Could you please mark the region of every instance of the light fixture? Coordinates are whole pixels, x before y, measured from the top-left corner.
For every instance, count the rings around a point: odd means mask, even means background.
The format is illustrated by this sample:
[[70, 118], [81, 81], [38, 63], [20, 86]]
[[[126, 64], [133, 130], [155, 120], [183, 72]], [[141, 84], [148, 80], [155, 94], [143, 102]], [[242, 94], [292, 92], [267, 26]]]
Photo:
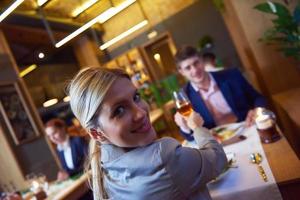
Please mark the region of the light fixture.
[[24, 0], [17, 0], [7, 8], [0, 16], [0, 22], [4, 20], [8, 15], [20, 5]]
[[92, 6], [97, 2], [99, 1], [97, 0], [89, 0], [85, 2], [84, 3], [84, 4], [77, 8], [72, 12], [72, 16], [75, 18], [81, 14], [83, 12]]
[[[127, 0], [116, 7], [112, 7], [97, 16], [93, 19], [88, 22], [72, 33], [67, 36], [63, 39], [55, 44], [55, 47], [58, 48], [60, 47], [78, 35], [89, 28], [93, 25], [98, 22], [104, 22], [106, 21], [113, 16], [127, 7], [137, 0]], [[111, 11], [115, 9], [119, 10], [118, 11], [117, 13]], [[119, 9], [120, 6], [123, 9]], [[113, 15], [109, 13], [113, 12], [113, 14]], [[130, 4], [127, 2], [131, 2]]]
[[100, 17], [99, 22], [102, 23], [103, 23], [115, 15], [129, 6], [135, 2], [137, 1], [135, 0], [127, 0], [123, 2], [116, 7], [112, 7], [104, 12], [102, 13], [102, 17]]
[[38, 55], [39, 58], [42, 59], [46, 56], [45, 55], [43, 52], [40, 52]]
[[146, 25], [148, 24], [148, 20], [145, 20], [136, 25], [124, 32], [112, 39], [108, 41], [102, 45], [100, 47], [101, 50], [103, 50], [114, 44], [122, 39], [126, 37], [132, 33], [140, 29]]
[[43, 107], [48, 107], [53, 105], [57, 103], [58, 101], [58, 99], [56, 98], [52, 98], [54, 99], [47, 100], [47, 101], [43, 103]]
[[23, 77], [38, 67], [36, 66], [38, 65], [34, 64], [32, 65], [31, 65], [19, 73], [19, 76], [22, 77]]
[[38, 6], [42, 6], [49, 0], [37, 0], [37, 2]]
[[161, 57], [159, 53], [155, 53], [154, 56], [153, 56], [156, 61], [158, 61], [162, 58]]
[[147, 34], [148, 39], [150, 39], [156, 37], [158, 33], [157, 34], [157, 30], [156, 32], [155, 30]]
[[63, 102], [69, 102], [70, 100], [70, 96], [66, 96], [63, 98]]

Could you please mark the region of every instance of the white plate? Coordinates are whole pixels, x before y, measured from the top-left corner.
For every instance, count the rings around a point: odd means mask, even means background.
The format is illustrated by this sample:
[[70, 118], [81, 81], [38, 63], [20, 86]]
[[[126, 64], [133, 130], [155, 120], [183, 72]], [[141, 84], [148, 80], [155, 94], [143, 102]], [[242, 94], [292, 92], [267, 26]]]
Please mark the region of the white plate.
[[215, 137], [218, 141], [223, 142], [230, 139], [235, 136], [241, 134], [245, 128], [244, 123], [245, 122], [240, 122], [242, 123], [233, 123], [219, 126], [214, 128], [210, 130], [211, 132]]

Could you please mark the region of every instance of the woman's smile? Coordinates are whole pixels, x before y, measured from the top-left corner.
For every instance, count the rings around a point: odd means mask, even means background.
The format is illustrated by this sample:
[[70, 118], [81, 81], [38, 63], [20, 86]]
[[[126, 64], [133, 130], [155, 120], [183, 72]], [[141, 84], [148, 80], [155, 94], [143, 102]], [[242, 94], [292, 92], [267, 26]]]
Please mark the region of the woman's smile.
[[147, 118], [149, 117], [145, 117], [141, 125], [141, 126], [131, 132], [136, 133], [147, 133], [152, 127], [152, 126], [149, 119]]

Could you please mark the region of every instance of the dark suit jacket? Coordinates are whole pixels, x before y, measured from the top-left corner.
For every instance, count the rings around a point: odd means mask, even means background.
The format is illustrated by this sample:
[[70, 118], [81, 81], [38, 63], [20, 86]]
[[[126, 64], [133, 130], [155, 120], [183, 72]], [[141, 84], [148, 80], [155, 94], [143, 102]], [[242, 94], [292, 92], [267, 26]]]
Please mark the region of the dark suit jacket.
[[[256, 107], [266, 107], [266, 101], [247, 81], [241, 74], [238, 69], [229, 69], [216, 72], [211, 72], [211, 76], [212, 75], [229, 106], [237, 117], [238, 121], [242, 121], [246, 118], [248, 111]], [[183, 88], [191, 102], [193, 109], [197, 112], [203, 117], [204, 121], [204, 127], [208, 128], [212, 128], [216, 126], [215, 122], [211, 114], [205, 104], [199, 92], [195, 91], [189, 81]], [[194, 139], [191, 133], [188, 133], [181, 131], [182, 135], [188, 140], [190, 141]]]
[[83, 167], [84, 161], [87, 155], [87, 145], [85, 141], [80, 137], [70, 137], [69, 140], [71, 148], [72, 155], [72, 159], [74, 164], [74, 169], [70, 169], [68, 168], [65, 160], [63, 151], [57, 151], [59, 156], [60, 161], [65, 171], [71, 176], [82, 172], [83, 171]]

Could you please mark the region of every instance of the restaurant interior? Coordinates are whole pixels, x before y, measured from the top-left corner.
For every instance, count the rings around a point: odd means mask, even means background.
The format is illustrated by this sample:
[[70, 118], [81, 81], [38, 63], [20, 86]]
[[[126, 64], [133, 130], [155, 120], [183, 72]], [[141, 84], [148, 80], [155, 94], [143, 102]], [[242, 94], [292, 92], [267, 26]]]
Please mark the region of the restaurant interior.
[[[88, 141], [89, 137], [71, 111], [69, 104], [69, 97], [66, 93], [66, 87], [70, 80], [79, 70], [89, 67], [121, 68], [126, 71], [144, 99], [150, 106], [150, 120], [160, 138], [166, 136], [174, 138], [183, 144], [187, 143], [174, 122], [176, 107], [172, 94], [183, 86], [188, 81], [178, 72], [174, 56], [179, 48], [184, 45], [194, 46], [201, 52], [210, 52], [216, 54], [217, 68], [224, 70], [236, 67], [243, 75], [267, 100], [276, 122], [276, 128], [281, 136], [280, 140], [270, 143], [262, 143], [254, 137], [257, 133], [255, 125], [245, 132], [246, 140], [224, 146], [225, 152], [234, 155], [234, 166], [218, 180], [208, 186], [212, 199], [300, 199], [300, 72], [299, 57], [293, 56], [293, 52], [284, 52], [280, 42], [271, 45], [261, 39], [273, 25], [274, 15], [254, 8], [259, 4], [264, 3], [269, 6], [280, 4], [292, 12], [300, 4], [292, 0], [276, 0], [272, 1], [258, 0], [233, 1], [229, 0], [42, 0], [1, 0], [0, 5], [0, 174], [0, 193], [18, 192], [23, 199], [79, 199], [88, 191], [87, 174], [70, 178], [63, 181], [56, 181], [57, 172], [62, 168], [55, 146], [45, 134], [45, 123], [52, 118], [61, 118], [67, 125], [68, 134], [73, 137], [81, 137]], [[256, 166], [248, 160], [257, 150], [263, 155], [263, 162], [257, 164], [264, 167], [268, 180], [262, 180]], [[36, 188], [47, 190], [45, 195], [37, 194]], [[297, 42], [299, 50], [299, 34]]]

